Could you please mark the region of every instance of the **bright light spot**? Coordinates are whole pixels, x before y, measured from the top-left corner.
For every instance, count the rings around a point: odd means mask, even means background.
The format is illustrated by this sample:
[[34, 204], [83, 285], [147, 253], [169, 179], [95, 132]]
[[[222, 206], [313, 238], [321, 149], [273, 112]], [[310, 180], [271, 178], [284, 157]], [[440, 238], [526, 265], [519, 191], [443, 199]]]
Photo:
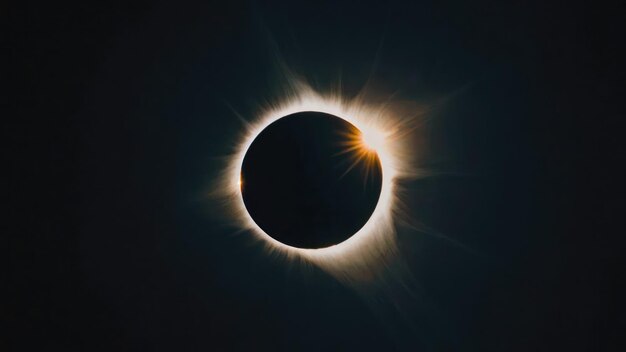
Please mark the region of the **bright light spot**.
[[375, 152], [384, 150], [385, 145], [385, 139], [384, 134], [378, 131], [370, 130], [366, 130], [361, 132], [360, 138], [362, 145], [364, 148]]

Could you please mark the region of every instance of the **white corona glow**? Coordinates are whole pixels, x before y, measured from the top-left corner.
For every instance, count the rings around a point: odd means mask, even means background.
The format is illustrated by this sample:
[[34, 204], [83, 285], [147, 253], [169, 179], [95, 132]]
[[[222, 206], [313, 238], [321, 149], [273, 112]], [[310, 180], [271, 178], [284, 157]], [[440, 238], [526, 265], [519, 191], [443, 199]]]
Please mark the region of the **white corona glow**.
[[[406, 143], [406, 120], [399, 116], [398, 110], [388, 103], [373, 106], [367, 104], [359, 97], [349, 100], [342, 99], [340, 95], [323, 96], [305, 85], [299, 84], [284, 100], [263, 109], [255, 121], [248, 123], [233, 155], [229, 158], [227, 170], [218, 186], [220, 193], [225, 196], [235, 224], [252, 233], [256, 239], [262, 242], [270, 253], [286, 257], [291, 260], [302, 260], [311, 262], [339, 276], [371, 275], [372, 270], [364, 270], [380, 263], [380, 258], [395, 250], [395, 234], [394, 219], [399, 196], [397, 181], [403, 177], [410, 175], [414, 172], [409, 157], [414, 154]], [[329, 247], [314, 249], [306, 249], [289, 246], [277, 241], [262, 230], [250, 216], [243, 202], [241, 187], [245, 187], [245, 180], [241, 180], [241, 169], [244, 157], [254, 139], [270, 124], [283, 117], [291, 114], [305, 111], [320, 112], [330, 114], [346, 120], [362, 132], [358, 139], [362, 147], [359, 153], [370, 153], [375, 152], [379, 159], [382, 170], [382, 185], [379, 200], [369, 220], [359, 231], [343, 242]]]

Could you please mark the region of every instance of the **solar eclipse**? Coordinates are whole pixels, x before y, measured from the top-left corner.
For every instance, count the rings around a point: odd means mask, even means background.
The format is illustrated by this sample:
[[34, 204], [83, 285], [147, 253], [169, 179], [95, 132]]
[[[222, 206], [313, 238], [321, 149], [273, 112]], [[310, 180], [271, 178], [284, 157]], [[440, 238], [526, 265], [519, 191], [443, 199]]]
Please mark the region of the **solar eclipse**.
[[231, 223], [240, 230], [240, 234], [260, 245], [268, 255], [314, 264], [341, 279], [354, 280], [361, 275], [368, 275], [383, 267], [388, 259], [396, 255], [395, 228], [396, 221], [402, 218], [401, 204], [402, 191], [397, 182], [417, 175], [412, 160], [415, 155], [412, 133], [421, 109], [412, 103], [397, 103], [387, 98], [365, 97], [365, 92], [347, 100], [338, 94], [322, 95], [295, 78], [289, 80], [288, 89], [277, 102], [265, 104], [251, 120], [239, 116], [244, 122], [241, 135], [223, 173], [215, 187], [214, 195], [222, 199]]

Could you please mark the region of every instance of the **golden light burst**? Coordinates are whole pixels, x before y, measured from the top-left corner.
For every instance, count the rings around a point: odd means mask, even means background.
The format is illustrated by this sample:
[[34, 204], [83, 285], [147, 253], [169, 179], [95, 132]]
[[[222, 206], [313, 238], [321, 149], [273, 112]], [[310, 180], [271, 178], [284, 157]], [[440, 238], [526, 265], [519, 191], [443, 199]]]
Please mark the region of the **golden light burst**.
[[364, 164], [365, 169], [364, 182], [367, 182], [369, 175], [377, 170], [379, 163], [378, 150], [383, 150], [385, 143], [385, 136], [377, 131], [368, 137], [360, 130], [356, 126], [351, 125], [349, 132], [342, 132], [341, 135], [345, 140], [340, 144], [344, 149], [337, 155], [347, 155], [352, 161], [348, 168], [344, 171], [343, 175], [346, 174], [359, 164]]
[[[297, 83], [282, 101], [267, 105], [253, 122], [247, 123], [234, 153], [229, 159], [226, 170], [217, 185], [217, 190], [225, 200], [234, 224], [244, 230], [248, 230], [264, 247], [267, 252], [291, 260], [310, 262], [338, 276], [355, 280], [358, 276], [371, 275], [373, 267], [381, 264], [381, 260], [396, 250], [394, 221], [399, 215], [398, 209], [401, 199], [398, 183], [401, 179], [414, 176], [416, 172], [412, 159], [415, 155], [408, 132], [414, 130], [415, 117], [419, 115], [419, 109], [406, 109], [406, 104], [393, 104], [389, 100], [376, 104], [367, 104], [364, 93], [352, 99], [344, 99], [339, 94], [321, 95], [305, 84]], [[253, 220], [244, 205], [241, 189], [246, 183], [240, 178], [243, 159], [252, 142], [268, 125], [285, 116], [306, 111], [327, 113], [342, 118], [356, 127], [346, 138], [344, 153], [350, 153], [354, 159], [352, 167], [361, 161], [371, 166], [379, 159], [382, 172], [382, 185], [379, 200], [369, 220], [360, 230], [344, 242], [328, 247], [316, 249], [305, 249], [288, 246], [274, 239], [263, 231]]]

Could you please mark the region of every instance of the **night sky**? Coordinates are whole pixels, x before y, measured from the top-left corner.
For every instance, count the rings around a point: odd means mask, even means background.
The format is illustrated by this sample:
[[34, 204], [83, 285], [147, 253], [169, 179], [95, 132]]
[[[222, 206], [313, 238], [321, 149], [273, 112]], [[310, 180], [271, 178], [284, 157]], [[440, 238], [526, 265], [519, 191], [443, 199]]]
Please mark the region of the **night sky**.
[[[624, 150], [621, 123], [625, 117], [624, 1], [559, 1], [514, 2], [499, 1], [261, 2], [220, 2], [26, 2], [5, 6], [3, 45], [9, 49], [3, 77], [9, 82], [3, 117], [5, 194], [4, 256], [10, 272], [2, 278], [7, 296], [0, 305], [5, 326], [0, 341], [2, 350], [127, 351], [620, 351], [626, 324], [623, 299], [624, 268]], [[306, 79], [316, 89], [325, 93], [341, 82], [344, 96], [353, 97], [364, 87], [394, 95], [394, 99], [413, 102], [426, 111], [414, 156], [428, 175], [404, 182], [405, 208], [412, 220], [397, 224], [397, 239], [405, 277], [374, 278], [364, 287], [354, 288], [319, 268], [273, 256], [231, 222], [222, 201], [206, 196], [221, 174], [244, 126], [237, 115], [253, 121], [261, 105], [282, 98], [285, 67]]]

